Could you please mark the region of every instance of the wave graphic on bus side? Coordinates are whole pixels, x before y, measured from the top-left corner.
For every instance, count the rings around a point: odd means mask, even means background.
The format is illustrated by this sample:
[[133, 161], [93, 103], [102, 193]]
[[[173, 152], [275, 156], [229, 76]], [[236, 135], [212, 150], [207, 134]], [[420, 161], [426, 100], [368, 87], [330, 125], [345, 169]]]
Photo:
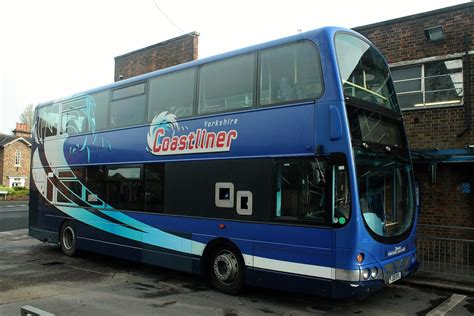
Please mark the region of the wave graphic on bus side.
[[[52, 112], [42, 115], [46, 119], [35, 121], [32, 129], [34, 141], [43, 145], [44, 138], [50, 135], [57, 133], [56, 129], [58, 128], [54, 123], [59, 121], [59, 115], [63, 116], [62, 124], [59, 128], [60, 134], [68, 134], [72, 135], [88, 131], [89, 133], [81, 141], [79, 137], [76, 142], [68, 145], [67, 149], [71, 155], [85, 152], [87, 155], [87, 162], [90, 162], [91, 156], [91, 145], [95, 148], [105, 149], [110, 152], [112, 150], [110, 142], [102, 136], [98, 136], [96, 129], [96, 123], [95, 114], [97, 105], [93, 97], [89, 95], [83, 95], [81, 94], [74, 97], [74, 100], [69, 103], [78, 102], [82, 105], [76, 108], [64, 109], [60, 114]], [[71, 138], [74, 140], [77, 138]]]
[[[180, 252], [201, 256], [205, 246], [204, 244], [185, 238], [174, 235], [153, 227], [137, 220], [118, 210], [97, 197], [93, 205], [85, 199], [78, 196], [68, 188], [66, 188], [69, 192], [57, 193], [68, 199], [67, 205], [55, 204], [55, 208], [75, 219], [88, 225], [106, 232], [139, 242]], [[52, 160], [58, 162], [62, 161], [63, 165], [67, 165], [67, 163], [62, 150], [57, 150], [64, 146], [65, 139], [53, 142], [39, 143], [33, 154], [33, 169], [32, 167], [33, 180], [40, 194], [48, 201], [46, 186], [47, 188], [48, 183], [59, 192], [65, 188], [59, 188], [59, 185], [63, 182], [57, 176], [51, 167], [49, 161]], [[125, 225], [118, 224], [103, 217], [95, 214], [85, 207], [97, 207], [97, 204], [101, 204], [99, 212]], [[81, 182], [76, 177], [76, 181], [81, 185], [83, 192], [94, 194]], [[72, 194], [74, 199], [67, 198], [67, 194]], [[80, 200], [80, 206], [76, 201]]]

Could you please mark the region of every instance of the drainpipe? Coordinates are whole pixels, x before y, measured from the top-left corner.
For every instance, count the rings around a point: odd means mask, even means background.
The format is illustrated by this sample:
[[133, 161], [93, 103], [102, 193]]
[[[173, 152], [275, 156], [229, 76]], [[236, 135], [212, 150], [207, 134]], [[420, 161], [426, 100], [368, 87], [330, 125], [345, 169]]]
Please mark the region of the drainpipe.
[[464, 93], [465, 124], [465, 128], [462, 132], [457, 135], [458, 138], [463, 136], [465, 133], [471, 129], [472, 118], [471, 115], [470, 84], [470, 69], [469, 46], [469, 41], [468, 34], [467, 31], [464, 35], [465, 57], [466, 61], [465, 66], [466, 64], [466, 72], [465, 70], [466, 77]]

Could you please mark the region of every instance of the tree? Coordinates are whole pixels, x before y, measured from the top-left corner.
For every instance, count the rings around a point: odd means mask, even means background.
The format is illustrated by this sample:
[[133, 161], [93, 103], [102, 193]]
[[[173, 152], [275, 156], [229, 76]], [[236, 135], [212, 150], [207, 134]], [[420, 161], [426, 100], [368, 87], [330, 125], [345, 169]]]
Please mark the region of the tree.
[[30, 104], [26, 106], [26, 107], [20, 115], [19, 118], [20, 122], [28, 124], [30, 128], [32, 127], [33, 123], [34, 112], [34, 108], [33, 104]]

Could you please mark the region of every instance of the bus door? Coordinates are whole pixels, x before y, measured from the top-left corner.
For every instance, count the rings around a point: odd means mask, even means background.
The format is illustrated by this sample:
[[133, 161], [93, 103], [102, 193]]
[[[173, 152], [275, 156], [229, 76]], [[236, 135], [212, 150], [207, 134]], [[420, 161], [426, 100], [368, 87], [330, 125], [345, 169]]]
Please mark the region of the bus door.
[[[331, 228], [330, 195], [331, 180], [328, 161], [324, 159], [304, 159], [280, 161], [275, 163], [276, 175], [275, 206], [273, 211], [276, 225], [268, 225], [268, 230], [254, 245], [254, 267], [259, 268], [270, 269], [279, 274], [282, 278], [292, 275], [301, 277], [302, 283], [296, 283], [300, 286], [311, 279], [318, 278], [324, 281], [330, 281], [333, 275], [333, 233]], [[329, 282], [318, 287], [322, 294], [329, 290]]]

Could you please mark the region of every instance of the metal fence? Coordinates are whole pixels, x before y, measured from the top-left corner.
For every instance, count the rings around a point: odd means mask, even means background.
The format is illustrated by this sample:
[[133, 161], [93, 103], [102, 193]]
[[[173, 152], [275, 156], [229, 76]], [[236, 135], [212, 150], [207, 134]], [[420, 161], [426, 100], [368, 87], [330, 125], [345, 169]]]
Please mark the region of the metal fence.
[[420, 262], [420, 271], [450, 275], [465, 277], [474, 279], [474, 228], [437, 225], [418, 225], [417, 242], [418, 259]]

